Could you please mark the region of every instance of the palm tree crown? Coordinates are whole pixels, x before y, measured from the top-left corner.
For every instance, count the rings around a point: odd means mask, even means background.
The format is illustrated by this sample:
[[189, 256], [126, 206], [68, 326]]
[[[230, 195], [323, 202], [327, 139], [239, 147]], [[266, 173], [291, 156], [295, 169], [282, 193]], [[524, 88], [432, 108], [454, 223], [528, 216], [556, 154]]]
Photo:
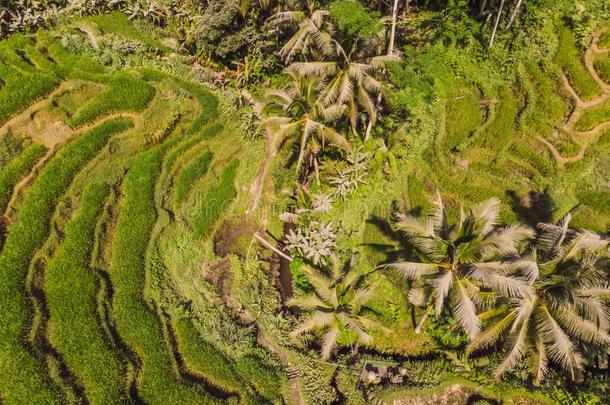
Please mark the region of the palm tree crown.
[[294, 62], [290, 68], [304, 76], [317, 78], [326, 83], [321, 92], [321, 102], [326, 107], [339, 105], [344, 106], [353, 131], [355, 132], [361, 111], [367, 114], [371, 126], [376, 122], [379, 102], [381, 95], [381, 85], [376, 75], [382, 72], [387, 62], [399, 60], [397, 55], [382, 55], [385, 44], [385, 31], [383, 25], [380, 25], [380, 31], [369, 37], [358, 35], [341, 37], [340, 33], [332, 20], [328, 10], [313, 10], [310, 6], [309, 17], [303, 11], [287, 11], [278, 13], [270, 18], [270, 24], [277, 25], [287, 23], [298, 24], [298, 30], [288, 41], [280, 51], [280, 56], [289, 64], [297, 54], [313, 56], [314, 61]]
[[428, 312], [417, 327], [418, 333], [431, 309], [439, 316], [448, 297], [453, 312], [459, 323], [470, 338], [474, 338], [480, 331], [480, 321], [477, 316], [475, 304], [484, 302], [484, 297], [489, 297], [490, 291], [496, 291], [512, 297], [521, 296], [521, 290], [526, 287], [525, 281], [505, 275], [498, 271], [504, 264], [495, 260], [500, 257], [517, 254], [521, 244], [533, 235], [533, 230], [523, 225], [513, 225], [498, 229], [499, 200], [491, 199], [478, 204], [467, 215], [461, 209], [458, 225], [452, 225], [448, 223], [445, 207], [439, 194], [432, 215], [426, 218], [418, 218], [408, 215], [399, 215], [396, 227], [406, 233], [419, 261], [409, 261], [392, 263], [387, 266], [396, 269], [405, 279], [417, 281], [416, 287], [411, 290], [410, 297], [412, 301], [428, 304]]
[[306, 170], [314, 166], [317, 172], [319, 152], [328, 144], [332, 144], [346, 151], [351, 149], [348, 140], [326, 123], [336, 120], [343, 112], [343, 106], [324, 106], [319, 100], [319, 95], [321, 84], [319, 79], [305, 77], [289, 68], [285, 71], [292, 79], [290, 86], [287, 90], [272, 90], [266, 93], [265, 111], [270, 115], [261, 122], [262, 127], [270, 130], [274, 134], [273, 147], [276, 151], [290, 139], [294, 139], [298, 149], [297, 172], [302, 171], [305, 160], [309, 160]]
[[520, 299], [506, 299], [496, 308], [481, 314], [481, 318], [487, 320], [488, 327], [468, 346], [468, 353], [495, 345], [507, 332], [508, 347], [506, 357], [495, 372], [498, 379], [529, 353], [535, 383], [539, 384], [547, 373], [549, 360], [565, 369], [574, 380], [580, 380], [583, 370], [583, 359], [578, 349], [579, 345], [591, 345], [610, 346], [609, 330], [610, 316], [605, 302], [610, 296], [607, 274], [608, 263], [607, 259], [608, 241], [589, 231], [579, 232], [568, 229], [570, 214], [556, 225], [540, 224], [538, 234], [527, 255], [514, 261], [506, 267], [507, 273], [527, 280], [528, 288]]
[[317, 271], [308, 266], [303, 266], [307, 279], [313, 288], [313, 293], [304, 297], [291, 299], [288, 304], [299, 309], [306, 315], [292, 333], [293, 337], [312, 331], [324, 332], [321, 339], [321, 355], [322, 359], [328, 359], [333, 349], [337, 344], [337, 339], [341, 331], [349, 330], [355, 333], [359, 342], [367, 344], [371, 342], [370, 327], [381, 327], [378, 323], [367, 316], [367, 312], [371, 311], [366, 305], [374, 291], [374, 284], [367, 282], [365, 274], [352, 270], [354, 257], [348, 263], [342, 264], [336, 256], [332, 256], [330, 270], [323, 272]]

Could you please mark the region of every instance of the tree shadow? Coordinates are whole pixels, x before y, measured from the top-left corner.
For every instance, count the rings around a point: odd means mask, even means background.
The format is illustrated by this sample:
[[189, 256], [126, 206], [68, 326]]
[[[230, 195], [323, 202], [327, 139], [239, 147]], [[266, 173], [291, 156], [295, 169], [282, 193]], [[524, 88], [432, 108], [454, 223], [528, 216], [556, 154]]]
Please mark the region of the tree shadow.
[[[362, 243], [361, 245], [369, 248], [384, 255], [385, 259], [379, 264], [385, 264], [407, 260], [410, 261], [417, 260], [415, 250], [405, 235], [392, 226], [391, 219], [376, 215], [371, 215], [366, 222], [376, 227], [383, 237], [388, 242], [370, 243]], [[408, 300], [407, 292], [411, 287], [411, 282], [407, 281], [407, 289], [404, 288], [405, 279], [390, 276], [388, 279], [391, 283], [397, 286], [403, 294], [408, 306], [413, 327], [417, 324], [415, 313], [415, 307]], [[424, 208], [417, 206], [405, 212], [410, 215], [420, 216]], [[393, 202], [392, 212], [399, 212], [398, 208]]]
[[547, 187], [542, 192], [535, 190], [531, 190], [521, 197], [513, 190], [509, 190], [505, 193], [510, 199], [510, 203], [511, 209], [516, 215], [520, 221], [532, 227], [542, 222], [549, 223], [553, 221], [553, 216], [556, 206]]

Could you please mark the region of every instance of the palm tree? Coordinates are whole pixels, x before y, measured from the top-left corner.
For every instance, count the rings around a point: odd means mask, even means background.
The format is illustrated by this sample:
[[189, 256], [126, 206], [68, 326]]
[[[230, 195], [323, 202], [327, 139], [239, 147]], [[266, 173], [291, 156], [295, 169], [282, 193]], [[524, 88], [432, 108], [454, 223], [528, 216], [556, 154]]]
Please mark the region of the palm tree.
[[[320, 89], [322, 85], [319, 79], [303, 76], [294, 70], [289, 68], [284, 71], [292, 78], [290, 86], [287, 90], [272, 90], [267, 92], [265, 100], [265, 112], [271, 114], [262, 120], [261, 126], [275, 135], [272, 144], [273, 150], [279, 150], [288, 139], [293, 139], [298, 148], [297, 172], [304, 171], [305, 179], [310, 168], [314, 168], [318, 177], [318, 155], [328, 144], [332, 144], [348, 152], [351, 148], [346, 138], [333, 129], [328, 123], [334, 121], [342, 115], [344, 107], [335, 105], [331, 106], [324, 106], [320, 101]], [[302, 167], [307, 159], [307, 167]]]
[[315, 9], [315, 2], [309, 0], [306, 5], [306, 11], [299, 9], [282, 11], [273, 15], [267, 20], [267, 24], [273, 27], [280, 27], [286, 25], [297, 26], [297, 30], [286, 43], [279, 52], [279, 55], [286, 64], [290, 64], [298, 55], [306, 56], [311, 55], [315, 57], [319, 49], [322, 54], [331, 54], [334, 44], [331, 36], [328, 32], [333, 32], [334, 28], [331, 21], [329, 20], [330, 14], [328, 10], [320, 9]]
[[385, 36], [385, 27], [380, 24], [380, 31], [369, 37], [359, 35], [342, 37], [330, 17], [329, 10], [313, 10], [310, 4], [309, 17], [303, 11], [287, 11], [276, 14], [269, 19], [270, 24], [297, 23], [299, 28], [281, 50], [279, 55], [289, 64], [296, 54], [313, 56], [314, 61], [295, 62], [290, 67], [304, 76], [318, 78], [327, 83], [322, 92], [322, 102], [324, 106], [344, 105], [353, 132], [356, 133], [359, 117], [362, 111], [368, 116], [368, 125], [365, 136], [365, 140], [369, 138], [370, 131], [377, 119], [377, 114], [381, 100], [381, 85], [376, 76], [383, 71], [387, 62], [400, 60], [396, 54], [384, 55]]
[[507, 354], [495, 373], [497, 380], [527, 355], [530, 361], [535, 384], [539, 384], [547, 373], [549, 360], [569, 373], [573, 381], [582, 378], [583, 362], [579, 347], [589, 345], [606, 347], [610, 346], [610, 316], [606, 300], [610, 297], [610, 289], [606, 272], [608, 267], [608, 241], [589, 231], [578, 232], [568, 229], [570, 218], [569, 214], [556, 225], [540, 224], [538, 234], [527, 255], [512, 262], [507, 268], [507, 272], [527, 280], [529, 288], [521, 298], [506, 299], [495, 309], [482, 313], [480, 317], [487, 320], [487, 328], [467, 347], [467, 354], [492, 346], [504, 338], [507, 344]]
[[321, 357], [325, 360], [329, 358], [332, 351], [337, 346], [337, 338], [342, 331], [353, 331], [360, 343], [369, 344], [373, 339], [369, 332], [371, 328], [376, 327], [384, 329], [379, 323], [371, 319], [367, 314], [373, 311], [365, 305], [374, 294], [375, 284], [366, 281], [367, 274], [352, 270], [354, 262], [354, 256], [346, 263], [342, 264], [336, 256], [331, 256], [331, 267], [327, 270], [318, 271], [306, 265], [302, 267], [308, 281], [313, 287], [313, 293], [303, 297], [291, 299], [287, 304], [299, 309], [304, 313], [304, 317], [290, 335], [295, 337], [308, 332], [323, 332], [321, 339]]
[[[413, 247], [417, 261], [408, 261], [393, 263], [386, 266], [395, 269], [406, 279], [417, 282], [408, 295], [412, 303], [427, 305], [427, 311], [415, 329], [418, 334], [432, 309], [439, 316], [448, 299], [451, 309], [459, 324], [471, 339], [477, 336], [480, 330], [480, 322], [476, 312], [476, 304], [482, 305], [489, 301], [495, 291], [511, 297], [519, 296], [526, 285], [523, 280], [505, 275], [501, 270], [503, 263], [496, 260], [507, 255], [516, 255], [524, 241], [533, 236], [533, 230], [523, 225], [512, 225], [501, 228], [497, 227], [499, 212], [499, 200], [491, 199], [478, 204], [466, 214], [461, 208], [459, 222], [455, 225], [449, 224], [445, 207], [438, 192], [432, 215], [426, 218], [419, 218], [408, 215], [398, 215], [397, 229], [406, 233], [409, 242]], [[478, 272], [473, 272], [473, 268], [477, 268]]]
[[323, 61], [303, 62], [298, 62], [291, 64], [294, 69], [304, 75], [322, 78], [328, 83], [322, 93], [322, 98], [324, 106], [339, 105], [345, 105], [347, 115], [353, 132], [356, 133], [360, 115], [363, 111], [367, 116], [368, 125], [365, 136], [365, 140], [369, 138], [370, 130], [377, 120], [377, 116], [382, 94], [381, 84], [377, 77], [383, 72], [387, 62], [399, 60], [398, 56], [378, 54], [385, 34], [381, 32], [377, 36], [370, 38], [356, 38], [349, 48], [345, 48], [334, 39], [333, 42], [334, 46], [329, 48], [331, 53]]

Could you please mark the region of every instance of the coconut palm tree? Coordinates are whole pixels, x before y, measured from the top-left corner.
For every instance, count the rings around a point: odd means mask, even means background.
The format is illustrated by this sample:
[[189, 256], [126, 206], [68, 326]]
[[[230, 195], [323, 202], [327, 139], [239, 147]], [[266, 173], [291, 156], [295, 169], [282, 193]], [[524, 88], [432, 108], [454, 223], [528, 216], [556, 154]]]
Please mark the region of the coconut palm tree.
[[353, 132], [356, 132], [361, 113], [366, 113], [368, 124], [364, 140], [369, 138], [370, 131], [377, 119], [377, 114], [381, 100], [381, 85], [377, 77], [382, 72], [387, 62], [400, 60], [398, 56], [393, 54], [389, 55], [384, 54], [386, 35], [384, 25], [380, 24], [378, 32], [374, 35], [366, 36], [358, 34], [342, 36], [332, 20], [328, 10], [312, 10], [313, 2], [309, 7], [309, 15], [301, 11], [287, 11], [278, 13], [271, 17], [269, 22], [274, 25], [289, 23], [298, 24], [298, 30], [279, 52], [286, 63], [290, 63], [297, 54], [311, 56], [313, 60], [292, 63], [291, 68], [305, 76], [318, 78], [327, 83], [322, 92], [322, 102], [324, 106], [344, 105]]
[[[429, 314], [434, 311], [438, 317], [448, 301], [451, 309], [459, 324], [471, 339], [477, 336], [480, 330], [480, 321], [477, 315], [476, 304], [482, 305], [489, 301], [495, 291], [511, 297], [521, 296], [521, 290], [527, 287], [524, 281], [504, 274], [501, 270], [503, 264], [496, 259], [509, 255], [516, 255], [524, 242], [533, 236], [533, 230], [523, 225], [514, 225], [498, 228], [499, 200], [491, 199], [478, 204], [471, 209], [466, 215], [461, 208], [458, 224], [448, 223], [446, 209], [438, 192], [433, 212], [428, 218], [419, 218], [409, 215], [399, 215], [396, 225], [397, 229], [405, 233], [414, 250], [415, 260], [392, 263], [385, 266], [395, 269], [406, 279], [417, 282], [408, 295], [413, 304], [427, 306], [427, 311], [415, 329], [418, 334]], [[471, 270], [475, 267], [480, 270], [475, 273]]]
[[527, 255], [512, 262], [506, 270], [513, 275], [526, 279], [529, 287], [526, 294], [519, 298], [506, 299], [496, 308], [481, 314], [487, 325], [483, 332], [468, 345], [467, 353], [490, 347], [503, 339], [507, 345], [506, 357], [494, 373], [497, 379], [528, 355], [535, 384], [539, 384], [547, 374], [549, 361], [556, 364], [569, 373], [572, 379], [578, 380], [582, 378], [583, 362], [579, 348], [588, 345], [610, 347], [610, 316], [607, 301], [610, 296], [610, 287], [607, 274], [608, 264], [608, 241], [589, 231], [577, 232], [568, 228], [571, 218], [569, 214], [556, 225], [542, 224], [538, 226], [538, 234]]
[[296, 62], [291, 65], [296, 71], [308, 76], [319, 77], [328, 82], [322, 93], [323, 104], [327, 106], [336, 105], [345, 105], [348, 119], [353, 132], [356, 133], [361, 112], [366, 114], [367, 129], [365, 135], [365, 141], [369, 137], [372, 126], [376, 123], [382, 96], [381, 84], [377, 77], [384, 71], [386, 63], [399, 60], [399, 56], [378, 54], [385, 34], [381, 31], [377, 36], [370, 38], [356, 38], [349, 48], [345, 48], [333, 39], [334, 47], [329, 48], [334, 52], [321, 61], [303, 62]]
[[313, 56], [313, 57], [333, 54], [334, 43], [331, 34], [335, 29], [329, 18], [330, 14], [328, 10], [320, 9], [315, 8], [315, 2], [311, 1], [306, 1], [305, 10], [302, 10], [301, 4], [297, 2], [295, 10], [287, 10], [276, 13], [267, 19], [267, 24], [272, 27], [292, 26], [296, 26], [297, 30], [280, 50], [279, 55], [286, 64], [290, 64], [298, 56]]
[[372, 312], [366, 305], [374, 293], [375, 284], [367, 281], [366, 274], [353, 270], [354, 256], [346, 263], [341, 263], [337, 256], [331, 256], [331, 265], [329, 269], [316, 270], [306, 265], [302, 267], [308, 282], [313, 286], [313, 291], [310, 295], [291, 299], [287, 304], [303, 311], [303, 318], [290, 335], [295, 337], [308, 332], [322, 332], [320, 352], [322, 359], [328, 359], [332, 351], [337, 345], [337, 338], [342, 331], [351, 331], [355, 333], [359, 342], [366, 344], [371, 343], [373, 339], [369, 330], [374, 327], [384, 328], [380, 324], [370, 318], [367, 313]]
[[348, 140], [329, 125], [342, 115], [344, 107], [336, 105], [330, 106], [323, 105], [320, 100], [320, 91], [322, 84], [319, 79], [303, 76], [291, 68], [287, 68], [285, 72], [292, 78], [289, 89], [283, 90], [272, 90], [266, 93], [264, 112], [269, 115], [261, 121], [261, 127], [271, 132], [274, 136], [272, 146], [274, 150], [278, 150], [291, 138], [298, 149], [297, 172], [303, 173], [304, 180], [312, 166], [318, 176], [318, 155], [328, 144], [332, 144], [346, 151], [351, 149]]

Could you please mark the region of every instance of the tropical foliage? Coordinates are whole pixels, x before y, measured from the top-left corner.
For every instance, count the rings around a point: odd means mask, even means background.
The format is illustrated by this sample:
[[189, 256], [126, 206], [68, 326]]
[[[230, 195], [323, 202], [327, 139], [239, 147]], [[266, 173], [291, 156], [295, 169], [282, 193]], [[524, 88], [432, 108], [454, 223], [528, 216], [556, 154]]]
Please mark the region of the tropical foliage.
[[[480, 322], [476, 313], [476, 303], [484, 304], [488, 296], [488, 291], [495, 291], [513, 297], [519, 296], [525, 285], [523, 281], [506, 276], [499, 271], [503, 264], [500, 260], [508, 255], [518, 254], [520, 245], [533, 235], [533, 230], [521, 225], [498, 227], [499, 208], [500, 200], [492, 199], [478, 204], [466, 213], [461, 209], [458, 224], [450, 224], [442, 198], [438, 195], [434, 205], [433, 214], [427, 218], [417, 218], [410, 215], [399, 215], [396, 228], [406, 234], [410, 243], [416, 251], [416, 258], [420, 261], [403, 261], [390, 264], [386, 266], [395, 269], [406, 279], [419, 282], [410, 292], [410, 302], [428, 305], [428, 313], [434, 308], [434, 313], [439, 317], [444, 306], [449, 303], [459, 323], [469, 337], [473, 338], [480, 333]], [[418, 331], [425, 320], [425, 316], [418, 327]]]
[[503, 339], [507, 342], [506, 357], [496, 371], [497, 378], [516, 366], [526, 355], [529, 359], [535, 383], [539, 385], [548, 372], [548, 362], [556, 363], [575, 380], [581, 380], [584, 372], [583, 354], [579, 348], [597, 346], [610, 347], [610, 318], [606, 301], [610, 295], [610, 288], [608, 284], [608, 261], [607, 257], [609, 241], [589, 231], [579, 232], [567, 228], [571, 218], [569, 214], [557, 224], [539, 224], [537, 236], [523, 256], [507, 263], [502, 269], [505, 275], [527, 281], [527, 285], [518, 298], [502, 298], [500, 305], [481, 314], [488, 327], [469, 344], [468, 352], [488, 347]]
[[366, 273], [359, 272], [353, 268], [355, 258], [353, 257], [345, 263], [341, 262], [337, 256], [331, 256], [331, 265], [327, 268], [319, 268], [315, 269], [307, 265], [303, 266], [306, 278], [313, 288], [313, 293], [303, 297], [292, 298], [287, 304], [303, 311], [303, 318], [290, 334], [294, 337], [310, 332], [321, 332], [320, 345], [320, 354], [323, 359], [328, 359], [336, 346], [338, 337], [342, 332], [350, 331], [356, 334], [358, 342], [365, 344], [373, 342], [369, 329], [380, 326], [370, 316], [371, 309], [365, 305], [372, 297], [375, 291], [375, 285], [366, 279]]

